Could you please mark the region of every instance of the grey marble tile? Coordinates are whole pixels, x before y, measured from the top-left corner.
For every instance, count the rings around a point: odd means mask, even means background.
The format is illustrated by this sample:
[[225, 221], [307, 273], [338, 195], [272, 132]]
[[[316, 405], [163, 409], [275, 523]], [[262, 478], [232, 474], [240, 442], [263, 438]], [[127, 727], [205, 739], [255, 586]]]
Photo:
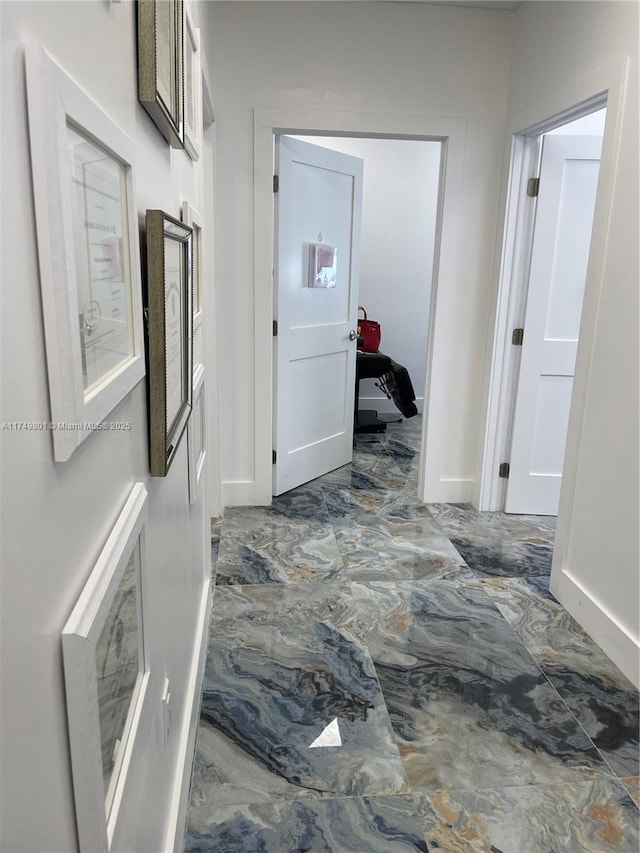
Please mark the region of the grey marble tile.
[[411, 851], [429, 853], [412, 799], [405, 796], [337, 799], [323, 801], [289, 802], [235, 806], [212, 809], [207, 807], [192, 809], [189, 814], [185, 852], [190, 853], [285, 853], [407, 853]]
[[386, 518], [378, 514], [356, 515], [348, 525], [343, 523], [335, 527], [335, 535], [348, 579], [353, 581], [374, 580], [388, 581], [459, 576], [472, 576], [461, 557], [446, 537], [441, 534], [437, 525], [429, 518], [407, 519], [390, 515]]
[[217, 564], [219, 551], [220, 539], [222, 527], [222, 518], [218, 518], [211, 521], [211, 562], [212, 570], [215, 574], [215, 569]]
[[617, 782], [602, 779], [597, 781], [549, 786], [504, 787], [477, 791], [442, 790], [416, 798], [419, 813], [423, 821], [429, 849], [460, 853], [570, 853], [636, 853], [639, 847], [638, 810], [622, 786]]
[[549, 592], [539, 579], [491, 579], [484, 583], [485, 590], [494, 598], [498, 607], [617, 775], [630, 777], [640, 775], [639, 757], [640, 695], [632, 684]]
[[219, 549], [217, 576], [217, 585], [264, 583], [313, 582], [334, 580], [342, 571], [342, 562], [320, 487], [314, 492], [308, 491], [298, 505], [292, 492], [287, 496], [287, 500], [280, 500], [271, 507], [231, 508], [226, 511]]
[[[403, 768], [370, 656], [358, 633], [349, 598], [343, 591], [310, 584], [279, 586], [250, 586], [218, 589], [214, 602], [191, 792], [191, 805], [218, 805], [314, 797], [350, 796], [401, 793], [407, 790]], [[309, 747], [332, 721], [338, 722], [342, 746]]]
[[445, 787], [465, 789], [493, 787], [499, 784], [524, 785], [591, 779], [611, 772], [597, 750], [477, 581], [462, 580], [455, 583], [441, 580], [391, 584], [353, 584], [354, 610], [358, 609], [412, 791], [427, 791]]
[[429, 504], [429, 510], [464, 558], [467, 564], [479, 576], [500, 576], [513, 577], [546, 576], [550, 574], [555, 534], [555, 519], [541, 516], [517, 516], [500, 513], [481, 513], [467, 504]]
[[622, 778], [621, 781], [630, 794], [636, 805], [640, 806], [640, 777], [629, 777], [627, 778]]

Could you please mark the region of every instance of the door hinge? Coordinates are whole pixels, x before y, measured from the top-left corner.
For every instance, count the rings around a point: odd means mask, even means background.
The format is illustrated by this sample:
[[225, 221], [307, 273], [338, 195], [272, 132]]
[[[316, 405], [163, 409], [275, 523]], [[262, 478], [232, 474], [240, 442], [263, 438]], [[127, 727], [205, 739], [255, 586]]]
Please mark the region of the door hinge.
[[512, 345], [517, 346], [523, 346], [524, 328], [517, 328], [513, 330], [512, 337]]
[[279, 190], [279, 176], [274, 174], [273, 179], [273, 192], [278, 194]]
[[273, 320], [273, 335], [274, 337], [278, 336], [278, 322], [277, 320]]
[[277, 460], [277, 454], [275, 450], [272, 450], [272, 464], [276, 464]]
[[530, 197], [537, 197], [539, 193], [540, 179], [539, 177], [529, 178], [527, 184], [527, 195]]
[[499, 467], [499, 477], [507, 479], [509, 478], [510, 470], [510, 463], [501, 463]]

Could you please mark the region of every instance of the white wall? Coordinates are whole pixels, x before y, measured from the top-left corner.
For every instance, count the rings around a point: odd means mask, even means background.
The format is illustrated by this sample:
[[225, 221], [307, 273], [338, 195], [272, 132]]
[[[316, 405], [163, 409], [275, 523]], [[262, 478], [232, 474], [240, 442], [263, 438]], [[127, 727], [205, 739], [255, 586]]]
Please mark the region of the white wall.
[[[366, 308], [369, 318], [381, 323], [382, 333], [381, 350], [408, 369], [415, 390], [417, 407], [422, 413], [426, 373], [427, 341], [437, 209], [441, 146], [439, 142], [328, 137], [298, 137], [310, 142], [364, 159], [364, 166], [359, 303]], [[368, 379], [360, 383], [361, 406], [399, 414], [397, 409], [376, 386], [374, 380]]]
[[[61, 631], [134, 482], [144, 481], [149, 493], [147, 597], [144, 606], [152, 676], [123, 810], [122, 834], [116, 849], [157, 851], [163, 849], [173, 785], [180, 771], [178, 750], [180, 721], [187, 707], [187, 680], [195, 648], [208, 553], [204, 499], [190, 507], [188, 501], [186, 440], [182, 441], [167, 479], [151, 479], [148, 475], [146, 384], [142, 381], [108, 418], [132, 422], [131, 432], [100, 432], [89, 437], [65, 464], [54, 464], [50, 434], [46, 432], [2, 432], [2, 606], [1, 771], [2, 812], [0, 849], [8, 851], [74, 851], [77, 847], [61, 651]], [[22, 41], [37, 39], [136, 142], [136, 201], [141, 223], [146, 207], [161, 207], [178, 217], [183, 199], [199, 205], [197, 171], [183, 152], [171, 152], [137, 101], [135, 4], [95, 2], [2, 3], [2, 104], [10, 120], [2, 121], [2, 421], [49, 421], [49, 406], [30, 166]], [[175, 729], [165, 749], [159, 728], [160, 694], [165, 671], [170, 676]]]
[[[507, 126], [509, 134], [523, 130], [610, 87], [590, 262], [586, 284], [551, 584], [553, 592], [631, 679], [638, 683], [639, 663], [639, 488], [638, 395], [639, 391], [638, 304], [638, 5], [631, 2], [557, 2], [551, 3], [526, 3], [514, 14], [516, 23]], [[621, 92], [619, 81], [626, 56], [629, 60], [626, 91]]]
[[[222, 421], [221, 450], [224, 499], [228, 504], [268, 501], [270, 493], [270, 443], [256, 453], [256, 430], [269, 437], [271, 412], [259, 410], [260, 383], [255, 378], [256, 366], [270, 362], [269, 316], [258, 317], [252, 333], [255, 299], [265, 284], [254, 281], [253, 226], [254, 196], [253, 108], [305, 111], [309, 123], [320, 112], [364, 116], [369, 123], [401, 116], [456, 120], [461, 124], [459, 165], [447, 176], [459, 186], [459, 198], [450, 217], [461, 240], [442, 292], [442, 330], [433, 342], [434, 384], [429, 408], [434, 460], [432, 499], [468, 500], [475, 476], [477, 433], [481, 404], [481, 375], [485, 351], [510, 55], [510, 12], [408, 4], [360, 3], [215, 3], [205, 4], [209, 25], [205, 38], [216, 87], [217, 121], [217, 267], [220, 350], [229, 359], [221, 378]], [[257, 334], [261, 349], [257, 354], [252, 345]]]

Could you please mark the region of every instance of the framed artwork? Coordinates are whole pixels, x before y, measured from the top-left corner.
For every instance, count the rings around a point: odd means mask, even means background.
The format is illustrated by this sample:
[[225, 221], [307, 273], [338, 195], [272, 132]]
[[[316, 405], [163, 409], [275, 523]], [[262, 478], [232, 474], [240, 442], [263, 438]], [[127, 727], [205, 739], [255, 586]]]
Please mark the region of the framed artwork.
[[189, 470], [189, 491], [190, 503], [195, 503], [199, 492], [206, 455], [206, 410], [204, 389], [205, 385], [204, 380], [205, 370], [203, 365], [198, 365], [194, 373], [193, 398], [193, 411], [188, 426]]
[[147, 516], [147, 493], [143, 483], [136, 483], [133, 488], [62, 632], [62, 640], [66, 695], [78, 837], [82, 853], [108, 853], [116, 830], [120, 805], [141, 716], [150, 675], [144, 640], [144, 583], [146, 560], [144, 527]]
[[138, 99], [171, 147], [182, 148], [184, 144], [184, 68], [183, 57], [184, 35], [183, 0], [141, 0], [137, 3], [138, 25]]
[[315, 243], [310, 245], [309, 275], [308, 286], [315, 288], [336, 288], [337, 263], [337, 248], [321, 243]]
[[192, 160], [198, 159], [200, 151], [200, 140], [202, 129], [202, 82], [200, 50], [200, 31], [194, 26], [190, 4], [185, 3], [184, 10], [184, 147]]
[[185, 201], [182, 208], [182, 221], [192, 229], [193, 295], [193, 312], [194, 332], [201, 324], [204, 316], [203, 307], [202, 255], [202, 239], [203, 221], [201, 215], [189, 202]]
[[133, 183], [134, 143], [37, 43], [26, 47], [26, 70], [31, 157], [51, 415], [54, 457], [59, 463], [68, 460], [78, 445], [97, 429], [104, 428], [104, 419], [144, 376], [145, 369], [139, 253]]
[[147, 210], [146, 219], [147, 296], [148, 311], [150, 471], [153, 476], [166, 476], [174, 457], [192, 409], [193, 320], [192, 297], [192, 229], [160, 210]]

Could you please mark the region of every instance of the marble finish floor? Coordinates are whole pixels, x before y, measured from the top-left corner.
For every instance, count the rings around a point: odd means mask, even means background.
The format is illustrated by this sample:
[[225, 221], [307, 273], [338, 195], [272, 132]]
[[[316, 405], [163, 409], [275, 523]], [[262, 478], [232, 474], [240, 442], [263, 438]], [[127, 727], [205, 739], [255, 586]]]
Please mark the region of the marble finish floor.
[[185, 841], [186, 853], [249, 853], [450, 851], [454, 853], [637, 853], [639, 846], [638, 692], [548, 592], [554, 534], [554, 519], [478, 512], [466, 505], [419, 504], [417, 497], [420, 418], [389, 426], [385, 434], [356, 437], [352, 463], [274, 500], [270, 508], [227, 508], [223, 523], [212, 527], [212, 559], [216, 581]]

